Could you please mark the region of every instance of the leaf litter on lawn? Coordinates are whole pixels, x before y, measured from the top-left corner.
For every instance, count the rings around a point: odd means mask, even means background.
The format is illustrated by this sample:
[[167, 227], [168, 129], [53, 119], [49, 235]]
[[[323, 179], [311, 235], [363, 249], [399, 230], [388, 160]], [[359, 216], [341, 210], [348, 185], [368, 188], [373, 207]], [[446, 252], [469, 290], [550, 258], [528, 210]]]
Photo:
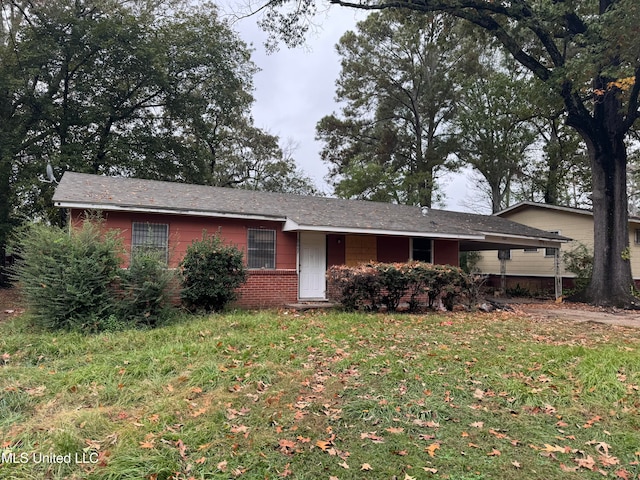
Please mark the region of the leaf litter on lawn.
[[[383, 315], [379, 314], [311, 313], [302, 315], [282, 312], [234, 313], [192, 320], [152, 332], [137, 332], [135, 355], [128, 344], [112, 335], [109, 353], [98, 338], [74, 338], [76, 355], [72, 349], [49, 361], [45, 368], [81, 379], [84, 359], [91, 355], [91, 363], [125, 367], [124, 380], [137, 362], [146, 362], [144, 375], [118, 389], [122, 374], [95, 388], [98, 402], [89, 403], [83, 383], [66, 384], [62, 375], [43, 375], [38, 366], [26, 361], [40, 352], [25, 354], [17, 348], [0, 348], [9, 355], [9, 375], [0, 380], [5, 391], [15, 388], [35, 415], [33, 420], [17, 417], [0, 431], [10, 446], [39, 444], [54, 448], [52, 431], [59, 429], [82, 440], [89, 429], [105, 460], [100, 467], [74, 469], [77, 478], [114, 478], [126, 470], [146, 479], [166, 470], [176, 477], [202, 476], [213, 469], [234, 477], [250, 478], [306, 476], [316, 478], [420, 478], [425, 475], [453, 478], [503, 478], [514, 473], [523, 478], [564, 478], [572, 472], [583, 477], [638, 478], [640, 433], [637, 424], [640, 359], [638, 337], [628, 330], [598, 325], [581, 326], [540, 322], [514, 314]], [[93, 417], [100, 422], [60, 421], [103, 409], [124, 414]], [[22, 465], [11, 472], [17, 478], [28, 478], [37, 473]], [[21, 343], [4, 330], [5, 346]], [[31, 390], [41, 388], [43, 396], [28, 395]], [[115, 445], [106, 441], [107, 435], [117, 435]], [[79, 411], [74, 396], [84, 395]], [[110, 388], [127, 395], [106, 395]], [[57, 342], [65, 342], [65, 334], [57, 334]], [[116, 359], [128, 358], [129, 364], [124, 365]]]

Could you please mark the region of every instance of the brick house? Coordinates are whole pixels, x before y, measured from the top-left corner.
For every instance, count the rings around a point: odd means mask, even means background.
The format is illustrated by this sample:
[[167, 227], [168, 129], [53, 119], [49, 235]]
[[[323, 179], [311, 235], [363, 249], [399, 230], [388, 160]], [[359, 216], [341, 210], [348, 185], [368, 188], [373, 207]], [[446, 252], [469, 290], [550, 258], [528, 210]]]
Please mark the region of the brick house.
[[329, 266], [339, 264], [353, 265], [367, 261], [398, 262], [420, 260], [441, 264], [458, 265], [459, 252], [504, 248], [557, 248], [566, 238], [494, 216], [488, 216], [384, 203], [276, 193], [66, 172], [57, 187], [53, 198], [54, 206], [68, 210], [71, 225], [77, 225], [88, 211], [99, 211], [108, 229], [118, 229], [129, 254], [138, 247], [151, 244], [165, 252], [169, 268], [176, 267], [193, 240], [202, 238], [203, 230], [210, 234], [219, 233], [225, 242], [236, 245], [244, 253], [250, 279], [240, 289], [239, 307], [273, 307], [301, 301], [320, 301], [326, 299], [326, 271]]

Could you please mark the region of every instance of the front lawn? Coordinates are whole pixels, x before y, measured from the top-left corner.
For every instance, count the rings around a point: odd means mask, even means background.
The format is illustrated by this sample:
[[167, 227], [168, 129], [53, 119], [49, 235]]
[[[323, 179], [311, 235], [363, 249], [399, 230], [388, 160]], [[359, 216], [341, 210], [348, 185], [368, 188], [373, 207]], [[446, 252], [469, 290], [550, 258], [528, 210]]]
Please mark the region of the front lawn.
[[380, 315], [332, 313], [245, 312], [190, 319], [151, 331], [133, 331], [87, 336], [71, 333], [35, 333], [26, 316], [0, 324], [0, 436], [2, 443], [1, 479], [139, 479], [264, 478], [323, 479], [529, 479], [640, 478], [640, 330], [600, 325], [537, 321], [514, 314]]

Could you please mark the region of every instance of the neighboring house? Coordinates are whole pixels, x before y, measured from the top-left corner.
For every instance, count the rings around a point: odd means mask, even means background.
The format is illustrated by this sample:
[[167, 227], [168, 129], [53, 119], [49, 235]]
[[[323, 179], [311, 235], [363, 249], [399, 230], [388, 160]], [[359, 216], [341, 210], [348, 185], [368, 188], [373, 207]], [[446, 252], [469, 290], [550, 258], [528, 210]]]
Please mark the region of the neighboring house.
[[411, 259], [443, 264], [458, 264], [459, 252], [501, 248], [559, 248], [565, 238], [494, 216], [486, 216], [392, 204], [321, 197], [315, 197], [115, 177], [111, 177], [65, 172], [53, 196], [54, 206], [68, 210], [72, 225], [80, 223], [86, 211], [100, 211], [108, 229], [118, 229], [129, 254], [139, 246], [152, 244], [166, 253], [169, 267], [177, 267], [191, 241], [202, 238], [204, 229], [209, 234], [219, 233], [225, 242], [236, 245], [244, 254], [250, 277], [240, 291], [239, 305], [247, 307], [279, 306], [300, 301], [326, 300], [326, 271], [329, 266], [340, 264], [354, 265], [368, 261], [403, 262]]
[[[562, 260], [563, 253], [572, 250], [582, 243], [592, 252], [594, 239], [593, 215], [590, 210], [528, 202], [521, 202], [494, 214], [497, 216], [532, 227], [556, 233], [573, 240], [562, 246], [559, 253], [560, 269], [565, 288], [573, 286], [572, 280], [576, 275], [567, 271]], [[506, 265], [507, 288], [515, 288], [519, 286], [532, 292], [550, 290], [554, 289], [555, 259], [553, 248], [529, 248], [525, 249], [513, 249], [507, 254]], [[635, 281], [640, 280], [640, 217], [630, 217], [629, 224], [631, 266]], [[482, 257], [477, 266], [482, 273], [500, 276], [500, 266], [499, 251], [482, 252]], [[498, 281], [493, 282], [497, 287]]]

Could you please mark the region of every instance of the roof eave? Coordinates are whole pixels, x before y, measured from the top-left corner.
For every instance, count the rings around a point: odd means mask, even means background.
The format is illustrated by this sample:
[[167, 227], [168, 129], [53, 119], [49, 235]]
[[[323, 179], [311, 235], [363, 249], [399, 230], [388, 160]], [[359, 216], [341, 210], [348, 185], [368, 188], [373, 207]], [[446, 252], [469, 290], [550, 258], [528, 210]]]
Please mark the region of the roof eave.
[[95, 210], [160, 214], [166, 214], [186, 216], [192, 216], [241, 219], [271, 221], [283, 222], [287, 221], [286, 217], [232, 212], [222, 212], [198, 210], [191, 210], [162, 208], [145, 206], [127, 205], [102, 204], [98, 203], [88, 203], [61, 201], [55, 201], [54, 206], [61, 208], [66, 208], [84, 210]]
[[343, 234], [363, 234], [393, 236], [433, 238], [457, 240], [461, 239], [470, 240], [480, 240], [484, 239], [484, 235], [447, 233], [413, 231], [407, 230], [395, 230], [371, 228], [347, 227], [343, 226], [309, 225], [300, 224], [288, 218], [283, 228], [283, 231], [308, 231]]

